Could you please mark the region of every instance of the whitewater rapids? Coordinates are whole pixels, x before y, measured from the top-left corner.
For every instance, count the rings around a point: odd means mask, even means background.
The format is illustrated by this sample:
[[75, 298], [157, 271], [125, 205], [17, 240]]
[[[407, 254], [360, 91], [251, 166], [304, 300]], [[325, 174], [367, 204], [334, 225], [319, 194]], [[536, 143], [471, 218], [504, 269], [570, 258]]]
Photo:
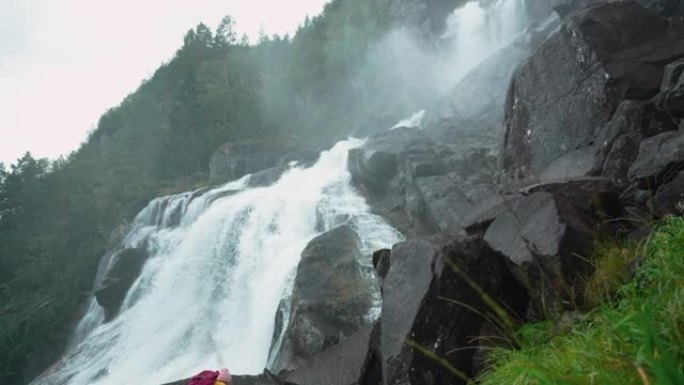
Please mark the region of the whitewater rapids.
[[132, 383], [158, 384], [187, 377], [203, 369], [227, 366], [236, 374], [260, 374], [267, 365], [279, 302], [291, 294], [293, 280], [302, 250], [312, 238], [341, 224], [349, 224], [359, 235], [366, 258], [359, 262], [361, 268], [370, 264], [369, 254], [374, 250], [390, 246], [401, 239], [401, 235], [381, 218], [371, 214], [363, 198], [356, 194], [350, 183], [351, 177], [346, 167], [348, 150], [363, 145], [363, 140], [351, 139], [337, 143], [331, 150], [322, 153], [318, 161], [311, 167], [292, 166], [275, 184], [268, 187], [247, 188], [248, 176], [198, 196], [196, 192], [154, 199], [137, 217], [123, 243], [125, 247], [145, 247], [150, 255], [140, 276], [129, 291], [119, 315], [108, 323], [104, 323], [102, 310], [94, 300], [75, 333], [70, 349], [58, 367], [47, 377], [33, 381], [37, 385], [116, 385]]

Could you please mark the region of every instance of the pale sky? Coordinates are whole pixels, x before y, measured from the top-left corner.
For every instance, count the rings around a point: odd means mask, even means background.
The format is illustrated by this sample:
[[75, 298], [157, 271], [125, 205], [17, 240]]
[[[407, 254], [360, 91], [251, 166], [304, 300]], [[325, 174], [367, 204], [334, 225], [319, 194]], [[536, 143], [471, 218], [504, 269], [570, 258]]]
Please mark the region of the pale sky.
[[8, 165], [28, 150], [35, 156], [54, 158], [77, 149], [97, 123], [100, 116], [109, 108], [118, 105], [126, 95], [132, 92], [181, 46], [184, 33], [202, 21], [214, 30], [224, 15], [235, 17], [238, 34], [247, 33], [253, 40], [262, 26], [268, 35], [293, 33], [306, 16], [319, 14], [327, 0], [151, 0], [0, 0], [0, 161]]

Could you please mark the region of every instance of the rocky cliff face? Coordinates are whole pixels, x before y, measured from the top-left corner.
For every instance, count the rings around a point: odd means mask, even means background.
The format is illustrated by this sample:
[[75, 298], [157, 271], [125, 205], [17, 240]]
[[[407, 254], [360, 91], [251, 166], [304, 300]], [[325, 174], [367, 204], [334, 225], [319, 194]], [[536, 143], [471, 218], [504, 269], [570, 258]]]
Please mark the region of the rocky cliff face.
[[681, 20], [666, 18], [648, 11], [635, 1], [600, 3], [569, 16], [560, 31], [552, 36], [514, 75], [506, 104], [506, 129], [502, 159], [502, 167], [515, 179], [600, 175], [605, 171], [612, 177], [621, 180], [624, 166], [618, 165], [628, 146], [638, 143], [641, 139], [677, 128], [677, 121], [671, 119], [666, 112], [656, 107], [653, 98], [661, 89], [665, 66], [684, 55], [684, 39]]

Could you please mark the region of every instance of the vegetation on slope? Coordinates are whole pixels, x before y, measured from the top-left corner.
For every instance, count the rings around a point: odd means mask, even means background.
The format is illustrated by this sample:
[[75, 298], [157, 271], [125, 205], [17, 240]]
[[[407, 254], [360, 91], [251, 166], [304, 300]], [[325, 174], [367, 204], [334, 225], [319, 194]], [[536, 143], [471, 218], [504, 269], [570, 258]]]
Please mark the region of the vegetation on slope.
[[491, 355], [491, 367], [477, 382], [484, 385], [496, 385], [537, 384], [541, 385], [600, 384], [669, 385], [684, 384], [684, 217], [667, 219], [640, 251], [645, 258], [632, 280], [611, 296], [610, 286], [620, 281], [630, 256], [635, 257], [634, 248], [612, 244], [599, 249], [597, 276], [591, 278], [592, 298], [602, 297], [602, 303], [566, 330], [551, 322], [524, 325], [518, 332], [519, 350], [497, 349]]

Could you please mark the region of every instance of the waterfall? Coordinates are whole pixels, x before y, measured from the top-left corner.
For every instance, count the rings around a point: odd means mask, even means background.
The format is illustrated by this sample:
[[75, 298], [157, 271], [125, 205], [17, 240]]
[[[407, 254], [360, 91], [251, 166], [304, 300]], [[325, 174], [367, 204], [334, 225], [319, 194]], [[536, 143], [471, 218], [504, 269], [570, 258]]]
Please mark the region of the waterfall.
[[393, 130], [401, 127], [418, 128], [422, 128], [422, 125], [425, 118], [426, 112], [425, 110], [420, 110], [409, 117], [400, 121], [389, 129]]
[[[310, 240], [323, 232], [345, 223], [357, 231], [366, 255], [379, 248], [388, 247], [400, 240], [401, 235], [381, 218], [371, 214], [364, 200], [354, 192], [346, 166], [348, 150], [363, 144], [363, 140], [349, 139], [322, 153], [317, 163], [308, 168], [293, 166], [274, 184], [268, 187], [247, 188], [249, 176], [207, 192], [198, 191], [155, 199], [136, 217], [122, 245], [126, 247], [145, 247], [150, 255], [139, 277], [129, 291], [118, 316], [106, 324], [101, 309], [94, 299], [74, 334], [69, 349], [60, 363], [49, 375], [33, 382], [42, 385], [85, 385], [158, 384], [186, 377], [202, 369], [229, 366], [233, 372], [240, 374], [258, 374], [266, 367], [278, 303], [291, 294], [293, 279], [301, 252]], [[370, 256], [359, 263], [370, 265]]]
[[524, 0], [471, 0], [461, 7], [454, 10], [447, 20], [447, 29], [443, 38], [451, 43], [453, 56], [450, 60], [452, 75], [458, 80], [489, 56], [513, 41], [526, 28], [529, 23], [524, 6]]

